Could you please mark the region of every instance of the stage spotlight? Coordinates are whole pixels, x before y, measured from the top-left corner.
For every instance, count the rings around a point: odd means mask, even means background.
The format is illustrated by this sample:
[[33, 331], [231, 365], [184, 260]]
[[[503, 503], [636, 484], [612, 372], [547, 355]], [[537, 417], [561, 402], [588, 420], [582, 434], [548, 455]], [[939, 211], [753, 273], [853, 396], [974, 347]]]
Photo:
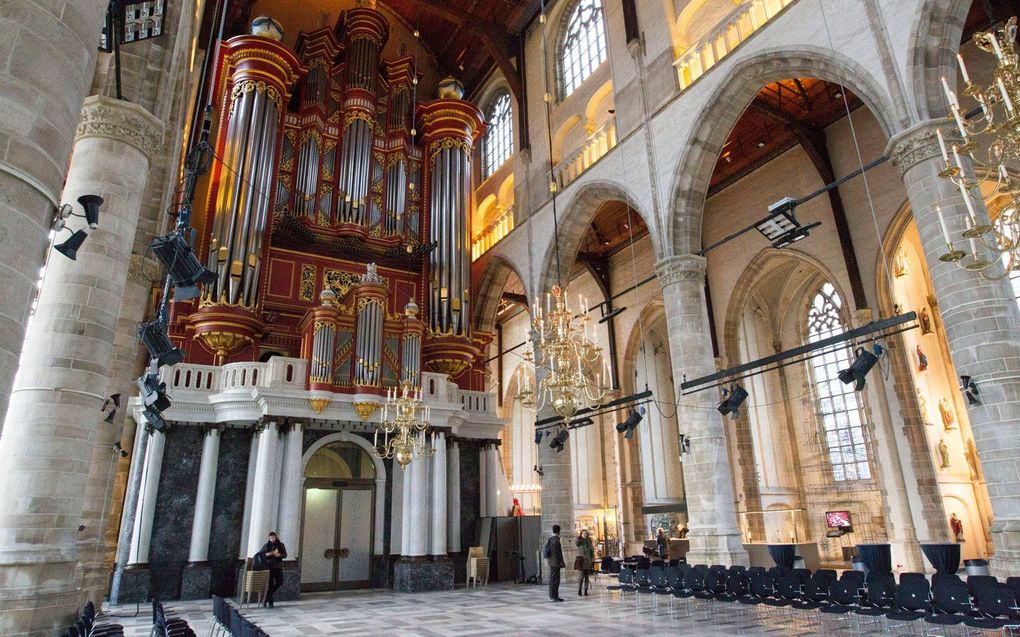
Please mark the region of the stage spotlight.
[[684, 434], [679, 434], [679, 451], [681, 456], [685, 454], [690, 452], [690, 439]]
[[55, 245], [54, 249], [61, 253], [66, 257], [72, 260], [76, 260], [76, 253], [81, 247], [88, 235], [84, 230], [77, 230], [63, 243]]
[[616, 425], [616, 430], [620, 433], [624, 433], [625, 439], [631, 439], [634, 431], [644, 416], [637, 409], [633, 409], [627, 418]]
[[103, 198], [97, 195], [82, 195], [77, 199], [84, 209], [86, 220], [90, 228], [94, 229], [98, 228], [99, 208], [104, 202]]
[[167, 235], [153, 239], [149, 246], [153, 253], [167, 271], [175, 287], [174, 300], [185, 300], [195, 298], [200, 294], [197, 287], [198, 283], [210, 283], [216, 280], [216, 274], [204, 268], [195, 256], [191, 247], [180, 233], [175, 231]]
[[543, 468], [537, 465], [533, 465], [533, 471], [541, 477], [544, 476], [544, 472]]
[[119, 441], [113, 445], [113, 451], [119, 455], [120, 457], [125, 458], [129, 455], [127, 450], [123, 449]]
[[564, 428], [558, 432], [550, 444], [550, 447], [558, 453], [562, 451], [569, 436], [569, 431]]
[[121, 393], [116, 393], [111, 395], [108, 399], [110, 401], [117, 407], [121, 407], [120, 403]]
[[724, 400], [719, 403], [717, 410], [723, 415], [727, 415], [732, 414], [733, 417], [739, 417], [738, 409], [748, 396], [747, 391], [738, 385], [734, 384], [729, 390], [723, 389]]
[[169, 338], [165, 327], [159, 319], [138, 325], [137, 334], [152, 358], [157, 360], [159, 366], [168, 365], [174, 365], [184, 360], [184, 353], [173, 345]]
[[969, 375], [960, 375], [961, 389], [965, 394], [970, 405], [976, 405], [981, 404], [979, 397], [979, 391], [977, 386]]
[[143, 402], [147, 408], [159, 412], [165, 411], [172, 405], [165, 393], [166, 386], [164, 382], [160, 381], [157, 376], [150, 374], [146, 374], [138, 379], [137, 382]]
[[865, 386], [865, 377], [878, 361], [878, 357], [881, 353], [881, 346], [875, 346], [876, 353], [868, 352], [862, 347], [857, 348], [856, 353], [856, 358], [849, 368], [839, 372], [838, 377], [844, 384], [855, 383], [855, 391], [861, 391]]
[[117, 411], [115, 407], [109, 411], [105, 419], [104, 417], [104, 422], [112, 424], [114, 420]]
[[536, 430], [535, 435], [535, 444], [541, 444], [542, 441], [545, 435], [545, 432], [541, 430]]
[[162, 432], [166, 430], [166, 424], [160, 413], [157, 412], [150, 409], [145, 409], [143, 412], [143, 417], [146, 422], [153, 430]]

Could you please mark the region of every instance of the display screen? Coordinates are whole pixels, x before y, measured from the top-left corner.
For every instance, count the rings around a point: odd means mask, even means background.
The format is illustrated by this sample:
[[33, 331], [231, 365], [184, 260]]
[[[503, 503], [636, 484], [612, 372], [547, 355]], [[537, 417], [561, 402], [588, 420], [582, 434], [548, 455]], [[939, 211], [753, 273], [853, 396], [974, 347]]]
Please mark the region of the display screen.
[[827, 527], [832, 528], [841, 528], [852, 527], [851, 515], [849, 511], [830, 511], [825, 513]]

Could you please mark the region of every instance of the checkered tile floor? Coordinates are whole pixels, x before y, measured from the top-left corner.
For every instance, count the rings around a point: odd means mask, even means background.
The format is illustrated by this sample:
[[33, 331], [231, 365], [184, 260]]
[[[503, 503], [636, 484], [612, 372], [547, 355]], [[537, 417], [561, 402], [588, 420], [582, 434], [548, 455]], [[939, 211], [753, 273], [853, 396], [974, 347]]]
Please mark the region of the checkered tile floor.
[[[486, 588], [459, 589], [454, 591], [412, 594], [381, 590], [304, 594], [299, 601], [279, 603], [274, 609], [245, 609], [245, 615], [273, 637], [289, 637], [323, 635], [384, 635], [388, 637], [496, 635], [575, 635], [598, 636], [686, 634], [711, 636], [756, 635], [803, 635], [922, 634], [924, 621], [917, 625], [859, 624], [856, 616], [840, 618], [824, 617], [816, 611], [775, 609], [714, 601], [682, 600], [667, 596], [605, 590], [606, 579], [601, 578], [588, 597], [578, 597], [568, 584], [560, 589], [565, 603], [549, 603], [545, 586], [493, 584]], [[169, 614], [185, 618], [200, 637], [210, 634], [212, 601], [165, 603]], [[151, 607], [142, 606], [140, 614], [132, 619], [136, 607], [123, 605], [104, 608], [112, 620], [124, 625], [127, 637], [148, 637], [151, 626]], [[952, 633], [937, 631], [928, 634], [962, 634], [960, 626]]]

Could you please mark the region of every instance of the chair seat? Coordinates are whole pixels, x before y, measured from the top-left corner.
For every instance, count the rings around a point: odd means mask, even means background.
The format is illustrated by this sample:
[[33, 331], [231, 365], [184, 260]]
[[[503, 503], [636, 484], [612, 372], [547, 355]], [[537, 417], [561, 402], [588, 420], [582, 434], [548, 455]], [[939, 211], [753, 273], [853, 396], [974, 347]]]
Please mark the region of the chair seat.
[[739, 596], [732, 593], [722, 593], [716, 596], [717, 601], [726, 602], [732, 602], [737, 601], [744, 598], [743, 596]]
[[1007, 624], [1010, 620], [998, 618], [966, 618], [963, 623], [969, 627], [991, 630], [996, 630], [1000, 629]]
[[853, 606], [837, 604], [830, 604], [819, 608], [820, 613], [833, 614], [846, 614], [858, 609]]
[[715, 598], [715, 593], [708, 591], [701, 591], [694, 593], [694, 597], [698, 599], [709, 600]]
[[770, 598], [765, 600], [762, 602], [766, 605], [774, 607], [785, 607], [790, 605], [790, 600]]
[[817, 602], [805, 600], [799, 600], [791, 602], [791, 607], [801, 610], [812, 610], [817, 609], [822, 605]]
[[742, 604], [749, 605], [757, 605], [762, 603], [762, 600], [752, 597], [741, 597], [735, 601], [737, 601]]
[[887, 619], [894, 621], [915, 621], [924, 617], [925, 617], [925, 613], [921, 611], [890, 611], [885, 614]]
[[860, 608], [856, 609], [855, 613], [859, 615], [866, 616], [872, 616], [876, 617], [885, 615], [887, 611], [881, 608], [867, 607], [865, 608]]
[[963, 622], [966, 618], [960, 615], [938, 614], [940, 615], [935, 615], [927, 616], [924, 618], [927, 623], [946, 626], [957, 625]]

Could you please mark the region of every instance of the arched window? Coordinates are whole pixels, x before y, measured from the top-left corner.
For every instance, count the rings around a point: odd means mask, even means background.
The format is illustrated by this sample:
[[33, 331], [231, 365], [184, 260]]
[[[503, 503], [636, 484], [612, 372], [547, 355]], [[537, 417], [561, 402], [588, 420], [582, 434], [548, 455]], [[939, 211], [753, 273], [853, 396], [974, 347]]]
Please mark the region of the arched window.
[[501, 91], [490, 102], [489, 107], [486, 111], [486, 119], [488, 126], [482, 141], [483, 179], [488, 177], [498, 169], [510, 156], [513, 152], [513, 127], [510, 94], [505, 91]]
[[565, 97], [573, 92], [607, 57], [607, 48], [603, 10], [600, 0], [580, 0], [569, 14], [559, 47], [560, 74], [562, 85], [562, 96]]
[[[825, 444], [830, 462], [833, 479], [837, 481], [866, 480], [872, 477], [870, 466], [868, 436], [863, 420], [862, 407], [860, 400], [852, 385], [845, 385], [838, 378], [839, 371], [851, 365], [851, 350], [846, 347], [839, 347], [809, 360], [814, 383], [816, 401], [815, 409], [823, 427]], [[813, 343], [845, 332], [840, 310], [841, 302], [839, 295], [830, 283], [825, 283], [815, 296], [808, 311], [807, 320], [808, 343]]]

